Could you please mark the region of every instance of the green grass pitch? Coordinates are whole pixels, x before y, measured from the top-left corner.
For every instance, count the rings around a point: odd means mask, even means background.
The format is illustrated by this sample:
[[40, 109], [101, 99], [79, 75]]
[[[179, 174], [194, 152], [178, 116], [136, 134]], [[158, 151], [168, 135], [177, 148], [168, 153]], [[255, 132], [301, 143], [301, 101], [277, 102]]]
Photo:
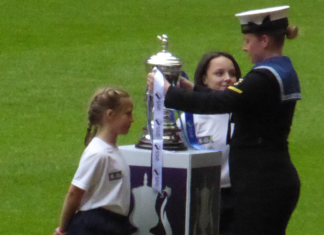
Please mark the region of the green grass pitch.
[[0, 234], [13, 235], [35, 235], [52, 234], [59, 223], [59, 217], [65, 195], [77, 167], [80, 156], [84, 148], [83, 139], [86, 132], [86, 115], [88, 102], [93, 93], [98, 87], [107, 86], [122, 88], [130, 92], [135, 104], [134, 116], [136, 120], [129, 134], [119, 138], [118, 145], [135, 144], [141, 135], [146, 120], [144, 98], [146, 83], [146, 75], [144, 60], [162, 50], [156, 35], [167, 34], [169, 38], [169, 50], [184, 61], [183, 68], [192, 79], [197, 64], [203, 53], [213, 50], [221, 50], [231, 52], [238, 61], [244, 75], [252, 67], [246, 54], [241, 50], [243, 41], [239, 23], [234, 14], [242, 11], [280, 5], [290, 5], [290, 24], [299, 26], [300, 34], [296, 39], [286, 42], [284, 53], [291, 57], [300, 78], [303, 99], [298, 104], [290, 137], [290, 147], [292, 158], [301, 177], [302, 187], [300, 201], [288, 227], [287, 235], [303, 235], [322, 234], [324, 229], [322, 212], [324, 208], [322, 175], [323, 169], [323, 109], [323, 94], [324, 82], [321, 74], [324, 56], [323, 31], [324, 19], [322, 15], [324, 4], [322, 0], [305, 1], [301, 0], [272, 1], [258, 0], [223, 0], [142, 0], [134, 1], [96, 0], [92, 1], [80, 0], [2, 0], [0, 4], [0, 124]]

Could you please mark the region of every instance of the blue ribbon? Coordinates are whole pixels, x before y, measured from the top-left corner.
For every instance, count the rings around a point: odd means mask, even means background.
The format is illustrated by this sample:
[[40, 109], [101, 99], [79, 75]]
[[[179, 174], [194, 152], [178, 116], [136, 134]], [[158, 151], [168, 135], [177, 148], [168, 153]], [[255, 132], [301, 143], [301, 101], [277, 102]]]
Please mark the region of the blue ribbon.
[[[190, 147], [197, 150], [206, 150], [205, 148], [200, 145], [196, 136], [195, 126], [194, 125], [194, 118], [192, 113], [189, 113], [185, 112], [185, 121], [187, 133], [186, 138], [187, 138], [187, 142], [190, 146], [188, 147]], [[181, 129], [183, 130], [183, 124], [179, 110], [178, 112], [177, 110], [181, 125]], [[181, 76], [189, 80], [189, 78], [187, 74], [183, 71], [182, 70]]]

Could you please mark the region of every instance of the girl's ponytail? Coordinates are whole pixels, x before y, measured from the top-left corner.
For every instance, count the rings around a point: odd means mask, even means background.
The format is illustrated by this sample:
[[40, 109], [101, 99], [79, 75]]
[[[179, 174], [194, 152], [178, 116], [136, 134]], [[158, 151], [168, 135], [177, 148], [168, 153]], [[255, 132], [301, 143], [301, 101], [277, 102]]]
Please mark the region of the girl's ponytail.
[[110, 88], [107, 88], [103, 88], [98, 90], [95, 94], [90, 104], [88, 115], [88, 125], [84, 143], [85, 143], [86, 147], [96, 135], [99, 127], [102, 123], [103, 116], [105, 112], [109, 109], [115, 110], [120, 108], [120, 98], [128, 98], [130, 97], [128, 93], [122, 90]]

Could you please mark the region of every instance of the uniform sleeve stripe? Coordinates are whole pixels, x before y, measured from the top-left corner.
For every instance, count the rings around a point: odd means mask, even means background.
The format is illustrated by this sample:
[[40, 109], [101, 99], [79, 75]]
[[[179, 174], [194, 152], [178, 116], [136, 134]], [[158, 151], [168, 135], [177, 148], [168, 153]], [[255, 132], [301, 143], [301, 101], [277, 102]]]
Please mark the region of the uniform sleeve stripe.
[[235, 87], [231, 86], [229, 86], [228, 89], [230, 89], [240, 94], [243, 92], [243, 91]]

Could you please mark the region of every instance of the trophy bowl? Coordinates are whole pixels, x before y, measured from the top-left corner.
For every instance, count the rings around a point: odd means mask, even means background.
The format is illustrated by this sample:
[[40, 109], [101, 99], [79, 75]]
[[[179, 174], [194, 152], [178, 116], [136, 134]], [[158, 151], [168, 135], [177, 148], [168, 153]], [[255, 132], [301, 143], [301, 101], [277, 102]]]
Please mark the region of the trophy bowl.
[[[169, 52], [167, 51], [168, 41], [168, 36], [164, 34], [158, 37], [162, 42], [162, 51], [150, 57], [145, 63], [147, 72], [151, 72], [155, 66], [162, 72], [165, 79], [173, 86], [175, 86], [179, 80], [180, 76], [182, 72], [182, 63], [180, 59], [174, 56]], [[187, 150], [187, 148], [181, 139], [180, 135], [181, 129], [177, 125], [175, 121], [175, 111], [171, 109], [164, 108], [164, 121], [163, 128], [164, 132], [163, 137], [163, 149], [167, 150], [180, 151]], [[134, 147], [140, 148], [147, 149], [152, 149], [152, 142], [150, 133], [147, 127], [143, 127], [143, 134], [139, 141]], [[153, 130], [154, 125], [153, 121], [149, 120], [150, 125]], [[149, 95], [146, 91], [146, 101]], [[154, 112], [154, 107], [151, 111]]]

